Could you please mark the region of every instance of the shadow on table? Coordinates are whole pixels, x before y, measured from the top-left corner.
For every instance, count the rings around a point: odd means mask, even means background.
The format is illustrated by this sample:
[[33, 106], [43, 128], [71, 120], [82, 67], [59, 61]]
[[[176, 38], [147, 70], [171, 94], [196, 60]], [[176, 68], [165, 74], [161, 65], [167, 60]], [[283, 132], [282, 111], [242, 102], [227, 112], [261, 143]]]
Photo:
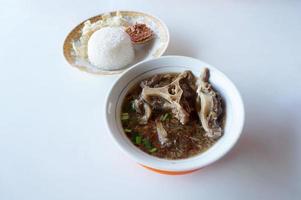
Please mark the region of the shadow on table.
[[[246, 104], [246, 122], [244, 130], [240, 139], [232, 151], [219, 161], [208, 167], [208, 171], [214, 170], [232, 165], [235, 163], [239, 164], [239, 167], [235, 166], [232, 168], [237, 169], [241, 166], [241, 174], [252, 181], [252, 175], [262, 178], [263, 182], [270, 182], [277, 182], [283, 185], [289, 184], [292, 177], [298, 173], [297, 165], [295, 164], [293, 156], [297, 150], [297, 138], [298, 134], [294, 128], [296, 126], [295, 121], [294, 114], [280, 107], [272, 106], [270, 102], [263, 102], [262, 105], [253, 105], [249, 102], [250, 106]], [[195, 173], [196, 176], [202, 176], [202, 170]]]

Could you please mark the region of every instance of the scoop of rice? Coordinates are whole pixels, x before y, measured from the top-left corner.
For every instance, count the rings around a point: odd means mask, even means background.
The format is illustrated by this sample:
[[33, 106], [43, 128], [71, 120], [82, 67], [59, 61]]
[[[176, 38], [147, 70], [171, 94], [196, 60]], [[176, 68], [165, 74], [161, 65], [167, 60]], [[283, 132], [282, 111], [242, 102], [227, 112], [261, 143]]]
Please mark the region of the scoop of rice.
[[134, 52], [130, 37], [121, 27], [105, 27], [93, 33], [90, 38], [88, 42], [88, 58], [91, 63], [99, 68], [106, 70], [113, 70], [120, 69], [124, 67], [133, 61], [134, 57]]

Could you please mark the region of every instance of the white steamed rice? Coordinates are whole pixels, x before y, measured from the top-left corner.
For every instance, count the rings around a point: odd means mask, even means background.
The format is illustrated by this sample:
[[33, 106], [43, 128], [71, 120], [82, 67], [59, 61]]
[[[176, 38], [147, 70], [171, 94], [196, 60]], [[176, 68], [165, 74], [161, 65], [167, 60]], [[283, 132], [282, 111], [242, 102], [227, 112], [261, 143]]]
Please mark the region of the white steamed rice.
[[90, 63], [101, 69], [108, 70], [115, 70], [120, 69], [126, 66], [133, 61], [134, 57], [134, 50], [129, 35], [120, 27], [104, 27], [97, 31], [92, 34], [88, 42], [88, 58]]

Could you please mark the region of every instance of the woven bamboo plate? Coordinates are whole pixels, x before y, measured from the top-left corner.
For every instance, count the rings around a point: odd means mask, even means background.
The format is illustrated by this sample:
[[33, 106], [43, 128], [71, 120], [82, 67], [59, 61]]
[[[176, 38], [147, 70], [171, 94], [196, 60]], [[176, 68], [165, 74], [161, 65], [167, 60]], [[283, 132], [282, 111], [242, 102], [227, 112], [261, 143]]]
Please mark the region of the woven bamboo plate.
[[[82, 71], [95, 74], [104, 75], [108, 75], [119, 74], [132, 65], [144, 60], [160, 57], [166, 50], [169, 43], [169, 32], [166, 25], [159, 19], [151, 15], [145, 13], [132, 11], [113, 11], [114, 12], [104, 13], [90, 18], [82, 22], [78, 25], [70, 32], [66, 38], [63, 46], [63, 50], [64, 56], [70, 65], [77, 68]], [[97, 68], [91, 64], [89, 62], [87, 59], [80, 59], [76, 54], [73, 48], [73, 43], [79, 40], [82, 35], [82, 31], [84, 24], [89, 19], [92, 24], [108, 16], [113, 17], [117, 15], [117, 12], [119, 12], [126, 21], [130, 24], [140, 23], [144, 23], [152, 29], [154, 33], [154, 39], [150, 42], [146, 44], [134, 46], [135, 52], [135, 58], [133, 62], [124, 68], [120, 70], [102, 70]]]

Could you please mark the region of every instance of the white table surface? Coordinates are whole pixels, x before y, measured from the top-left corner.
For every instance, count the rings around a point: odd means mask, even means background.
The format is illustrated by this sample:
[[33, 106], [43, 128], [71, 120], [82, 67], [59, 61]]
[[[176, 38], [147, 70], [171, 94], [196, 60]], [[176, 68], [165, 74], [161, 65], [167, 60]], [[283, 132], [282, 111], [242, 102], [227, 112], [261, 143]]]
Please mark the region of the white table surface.
[[[0, 47], [0, 200], [21, 200], [86, 199], [141, 199], [145, 200], [166, 199], [301, 199], [301, 1], [254, 1], [250, 0], [210, 1], [182, 0], [88, 1], [63, 1], [55, 0], [47, 1], [28, 0], [18, 1], [0, 0], [0, 36], [2, 40]], [[196, 57], [217, 67], [231, 78], [242, 94], [246, 110], [246, 124], [241, 138], [233, 150], [222, 159], [212, 165], [197, 172], [182, 176], [169, 176], [156, 174], [139, 166], [123, 154], [112, 141], [105, 128], [103, 115], [104, 101], [106, 94], [118, 76], [101, 77], [81, 72], [69, 66], [63, 57], [62, 46], [65, 36], [76, 25], [85, 19], [103, 12], [117, 9], [123, 9], [143, 11], [153, 14], [164, 20], [170, 29], [171, 41], [166, 55], [175, 54]]]

